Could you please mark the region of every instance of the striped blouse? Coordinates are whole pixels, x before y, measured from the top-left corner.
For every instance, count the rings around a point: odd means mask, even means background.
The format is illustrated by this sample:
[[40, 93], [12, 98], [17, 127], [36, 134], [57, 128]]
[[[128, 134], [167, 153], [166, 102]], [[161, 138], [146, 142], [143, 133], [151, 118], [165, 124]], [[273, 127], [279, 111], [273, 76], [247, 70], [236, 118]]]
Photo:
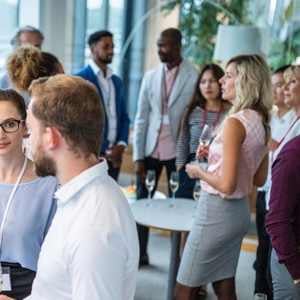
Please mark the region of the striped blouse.
[[195, 154], [199, 143], [199, 139], [201, 135], [204, 125], [212, 126], [217, 127], [225, 117], [227, 111], [223, 111], [220, 115], [219, 112], [213, 112], [209, 111], [205, 112], [206, 111], [198, 106], [190, 113], [188, 120], [182, 127], [180, 130], [176, 144], [176, 166], [180, 168], [186, 163], [190, 154]]

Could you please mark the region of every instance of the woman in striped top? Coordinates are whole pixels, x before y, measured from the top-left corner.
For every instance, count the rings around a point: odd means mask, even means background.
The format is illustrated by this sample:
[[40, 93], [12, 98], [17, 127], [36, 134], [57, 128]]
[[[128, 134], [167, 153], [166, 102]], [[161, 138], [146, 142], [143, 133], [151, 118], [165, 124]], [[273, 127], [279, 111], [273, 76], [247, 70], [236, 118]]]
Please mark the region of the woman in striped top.
[[223, 70], [217, 64], [208, 64], [203, 67], [200, 73], [193, 96], [182, 121], [176, 145], [176, 164], [179, 171], [179, 188], [176, 194], [176, 197], [193, 198], [193, 190], [196, 180], [189, 177], [185, 170], [185, 165], [195, 159], [195, 155], [203, 129], [206, 124], [211, 128], [215, 129], [223, 119], [227, 111], [228, 106], [228, 102], [223, 101], [221, 94], [221, 89], [219, 80], [224, 74]]

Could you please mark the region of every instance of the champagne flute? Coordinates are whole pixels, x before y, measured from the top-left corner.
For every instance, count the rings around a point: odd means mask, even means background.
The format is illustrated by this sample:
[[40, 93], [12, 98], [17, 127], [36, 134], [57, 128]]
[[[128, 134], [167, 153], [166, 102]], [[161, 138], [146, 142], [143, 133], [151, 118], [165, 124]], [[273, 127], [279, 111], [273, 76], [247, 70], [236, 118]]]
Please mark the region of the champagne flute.
[[206, 123], [203, 127], [199, 140], [199, 142], [200, 146], [204, 147], [208, 147], [210, 144], [212, 137], [212, 128], [207, 124]]
[[267, 295], [263, 293], [256, 293], [254, 296], [254, 300], [267, 300]]
[[[202, 132], [199, 139], [199, 145], [204, 148], [208, 147], [210, 145], [212, 137], [212, 127], [211, 127], [207, 124], [206, 123], [203, 127]], [[197, 159], [203, 169], [206, 169], [207, 167], [207, 159], [206, 157], [202, 157]]]
[[195, 183], [193, 190], [193, 197], [195, 201], [199, 201], [201, 192], [201, 187], [200, 180], [197, 180]]
[[175, 194], [179, 187], [179, 173], [175, 171], [174, 170], [171, 174], [169, 184], [170, 182], [170, 188], [172, 192], [172, 202], [170, 206], [173, 207], [174, 207], [175, 198]]
[[154, 170], [148, 170], [147, 173], [145, 181], [145, 184], [148, 191], [148, 202], [150, 202], [151, 196], [151, 192], [153, 191], [155, 184], [155, 182], [156, 174]]

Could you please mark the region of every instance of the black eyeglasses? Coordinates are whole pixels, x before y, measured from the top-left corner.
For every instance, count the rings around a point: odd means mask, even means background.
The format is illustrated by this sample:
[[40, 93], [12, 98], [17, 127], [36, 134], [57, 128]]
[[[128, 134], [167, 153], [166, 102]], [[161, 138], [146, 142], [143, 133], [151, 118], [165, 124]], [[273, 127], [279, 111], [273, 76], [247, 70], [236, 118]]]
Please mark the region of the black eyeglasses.
[[20, 124], [24, 123], [24, 120], [19, 120], [12, 118], [5, 120], [4, 122], [0, 123], [0, 126], [5, 133], [13, 133], [19, 130]]

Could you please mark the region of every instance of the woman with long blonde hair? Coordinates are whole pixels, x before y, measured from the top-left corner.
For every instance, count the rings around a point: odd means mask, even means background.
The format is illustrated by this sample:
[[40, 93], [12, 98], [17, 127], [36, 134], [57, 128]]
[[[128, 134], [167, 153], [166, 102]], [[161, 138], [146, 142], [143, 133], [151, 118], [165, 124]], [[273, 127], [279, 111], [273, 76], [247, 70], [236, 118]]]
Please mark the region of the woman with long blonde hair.
[[[209, 148], [208, 163], [208, 169], [204, 170], [199, 166], [192, 164], [187, 165], [186, 170], [190, 177], [201, 179], [202, 191], [193, 226], [185, 247], [177, 279], [176, 294], [176, 299], [185, 300], [197, 299], [198, 290], [200, 286], [212, 282], [214, 290], [219, 300], [236, 300], [235, 283], [235, 276], [242, 240], [247, 232], [250, 222], [250, 215], [247, 197], [251, 192], [253, 185], [261, 186], [266, 179], [268, 162], [267, 145], [270, 133], [269, 124], [269, 112], [272, 106], [271, 85], [269, 69], [263, 58], [257, 55], [243, 55], [231, 59], [227, 64], [225, 75], [220, 80], [222, 87], [222, 97], [233, 105], [231, 110], [221, 126], [217, 135]], [[196, 153], [200, 155], [208, 150], [201, 148]]]

